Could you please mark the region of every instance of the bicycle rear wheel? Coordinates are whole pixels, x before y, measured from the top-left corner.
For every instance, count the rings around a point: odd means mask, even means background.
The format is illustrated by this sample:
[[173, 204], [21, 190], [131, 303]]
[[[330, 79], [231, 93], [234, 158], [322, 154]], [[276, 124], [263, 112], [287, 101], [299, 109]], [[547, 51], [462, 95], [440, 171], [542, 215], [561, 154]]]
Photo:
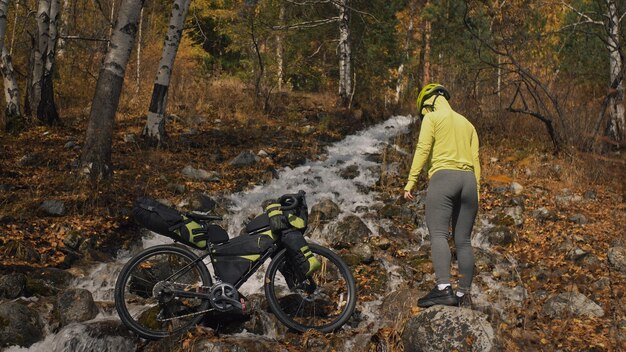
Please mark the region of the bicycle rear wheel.
[[348, 267], [340, 257], [330, 250], [315, 244], [309, 244], [309, 248], [322, 264], [321, 269], [316, 272], [308, 279], [298, 285], [297, 281], [298, 273], [294, 272], [295, 266], [290, 264], [284, 250], [277, 254], [267, 269], [265, 283], [265, 292], [270, 308], [279, 320], [288, 327], [294, 330], [303, 332], [309, 329], [314, 329], [324, 332], [330, 332], [339, 328], [350, 318], [354, 311], [356, 303], [356, 286], [352, 275]]
[[202, 312], [206, 310], [210, 304], [209, 300], [197, 298], [181, 298], [167, 292], [171, 290], [180, 290], [196, 292], [202, 288], [211, 286], [211, 277], [204, 263], [200, 260], [196, 261], [199, 257], [187, 249], [170, 245], [163, 245], [146, 249], [133, 258], [124, 266], [117, 279], [115, 290], [115, 300], [116, 308], [121, 320], [127, 327], [145, 339], [159, 339], [185, 330], [195, 325], [203, 316]]

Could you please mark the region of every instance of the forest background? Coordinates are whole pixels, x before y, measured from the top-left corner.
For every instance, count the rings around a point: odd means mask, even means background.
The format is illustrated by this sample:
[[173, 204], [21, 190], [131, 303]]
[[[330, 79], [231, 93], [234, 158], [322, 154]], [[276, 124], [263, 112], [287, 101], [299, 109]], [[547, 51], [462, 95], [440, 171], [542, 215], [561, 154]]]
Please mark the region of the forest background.
[[[280, 167], [300, 163], [293, 150], [308, 158], [318, 158], [327, 143], [395, 114], [415, 114], [414, 102], [419, 89], [428, 82], [441, 82], [452, 94], [452, 106], [476, 124], [483, 146], [483, 163], [505, 160], [511, 165], [486, 169], [487, 183], [509, 182], [538, 155], [552, 155], [567, 175], [556, 183], [572, 189], [589, 185], [606, 190], [624, 204], [625, 129], [624, 116], [624, 55], [626, 3], [615, 0], [441, 0], [364, 1], [360, 0], [174, 1], [92, 0], [1, 0], [0, 5], [0, 32], [5, 98], [0, 151], [0, 172], [4, 265], [21, 264], [14, 254], [36, 249], [40, 266], [64, 265], [70, 256], [61, 248], [66, 225], [94, 235], [109, 231], [130, 232], [126, 210], [136, 195], [147, 193], [156, 196], [179, 192], [167, 170], [181, 170], [184, 165], [202, 166], [221, 173], [213, 182], [185, 182], [183, 192], [236, 192], [269, 177]], [[264, 146], [274, 159], [249, 168], [229, 168], [225, 163], [244, 150]], [[41, 201], [51, 198], [65, 201], [62, 222], [39, 219]], [[114, 248], [117, 236], [97, 240]], [[483, 207], [491, 206], [486, 194]]]

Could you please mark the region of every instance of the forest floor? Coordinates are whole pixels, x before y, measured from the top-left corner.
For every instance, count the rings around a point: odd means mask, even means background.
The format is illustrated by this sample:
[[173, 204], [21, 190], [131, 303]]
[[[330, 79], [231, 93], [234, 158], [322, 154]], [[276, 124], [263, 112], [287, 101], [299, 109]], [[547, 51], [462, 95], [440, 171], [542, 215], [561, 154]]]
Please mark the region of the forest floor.
[[[145, 117], [119, 114], [113, 141], [113, 164], [115, 168], [113, 180], [94, 189], [83, 179], [75, 165], [86, 128], [86, 117], [78, 114], [65, 118], [63, 127], [32, 126], [18, 135], [0, 134], [0, 272], [8, 272], [17, 266], [69, 268], [75, 258], [65, 247], [64, 239], [74, 233], [93, 239], [93, 247], [106, 254], [114, 254], [123, 244], [138, 236], [138, 228], [129, 216], [134, 198], [145, 195], [176, 201], [197, 191], [211, 195], [232, 193], [268, 181], [276, 170], [322, 157], [326, 145], [380, 120], [362, 112], [355, 114], [335, 111], [316, 97], [302, 97], [295, 104], [286, 104], [279, 115], [262, 118], [199, 116], [172, 117], [167, 122], [168, 139], [166, 147], [155, 149], [142, 147], [140, 136]], [[545, 221], [529, 216], [517, 231], [518, 241], [505, 250], [523, 265], [518, 279], [534, 298], [541, 292], [581, 291], [604, 308], [606, 314], [601, 318], [549, 319], [540, 313], [541, 305], [531, 302], [519, 311], [520, 321], [516, 326], [501, 325], [497, 327], [509, 339], [507, 347], [511, 350], [523, 350], [527, 347], [536, 350], [620, 350], [614, 336], [625, 333], [626, 280], [624, 274], [607, 268], [607, 249], [625, 241], [626, 207], [624, 160], [575, 152], [554, 156], [547, 145], [538, 142], [530, 143], [514, 142], [501, 136], [492, 135], [484, 139], [481, 158], [484, 173], [481, 209], [485, 211], [502, 206], [505, 198], [498, 188], [517, 182], [523, 186], [523, 205], [528, 214], [543, 207], [554, 210], [554, 221]], [[599, 264], [577, 266], [562, 248], [567, 241], [573, 242], [583, 251], [598, 258]], [[255, 154], [262, 149], [271, 156], [247, 167], [232, 167], [228, 162], [247, 149]], [[187, 165], [217, 173], [219, 179], [212, 182], [188, 180], [180, 172]], [[46, 200], [61, 201], [65, 207], [63, 215], [52, 217], [42, 213], [40, 206]], [[557, 196], [585, 195], [585, 201], [559, 201]], [[593, 284], [605, 277], [611, 284], [596, 290]], [[571, 220], [578, 214], [583, 214], [587, 222]], [[401, 189], [388, 189], [389, 193], [401, 194]], [[405, 173], [411, 160], [404, 160], [403, 167]]]

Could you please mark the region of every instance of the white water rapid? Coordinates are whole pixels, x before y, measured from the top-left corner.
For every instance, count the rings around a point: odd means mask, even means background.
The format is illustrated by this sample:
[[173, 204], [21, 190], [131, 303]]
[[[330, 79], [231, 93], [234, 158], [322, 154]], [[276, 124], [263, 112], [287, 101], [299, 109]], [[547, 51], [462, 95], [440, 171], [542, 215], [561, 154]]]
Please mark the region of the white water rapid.
[[[342, 217], [351, 214], [360, 215], [361, 209], [367, 209], [377, 203], [375, 192], [359, 192], [359, 189], [370, 189], [379, 178], [380, 166], [369, 158], [372, 154], [380, 154], [393, 137], [407, 131], [412, 119], [411, 117], [395, 116], [386, 121], [354, 135], [349, 136], [327, 148], [327, 154], [324, 160], [308, 162], [296, 168], [286, 168], [279, 173], [279, 178], [265, 185], [260, 185], [246, 191], [234, 194], [230, 198], [227, 205], [230, 214], [227, 220], [227, 226], [231, 237], [239, 233], [245, 221], [251, 216], [261, 212], [261, 205], [264, 200], [300, 190], [306, 191], [309, 206], [316, 204], [320, 199], [331, 198], [342, 210]], [[117, 340], [113, 337], [98, 340], [90, 337], [83, 333], [84, 325], [75, 323], [64, 328], [57, 333], [48, 335], [44, 340], [33, 345], [29, 348], [11, 347], [6, 352], [56, 352], [101, 351], [106, 344], [106, 351], [128, 351], [124, 339]], [[95, 266], [83, 278], [78, 278], [72, 286], [90, 290], [96, 301], [105, 302], [104, 306], [112, 304], [115, 281], [120, 270], [133, 253], [124, 252], [118, 254], [116, 261]], [[251, 277], [241, 291], [245, 294], [249, 292], [262, 293], [262, 274]], [[173, 242], [169, 238], [156, 235], [143, 238], [143, 248]], [[339, 175], [340, 169], [356, 164], [360, 175], [353, 179], [344, 179]], [[97, 318], [87, 323], [91, 323], [118, 318], [114, 310], [100, 313]], [[324, 237], [316, 237], [311, 241], [325, 243]], [[397, 269], [387, 264], [387, 269], [392, 272]], [[376, 230], [368, 220], [364, 219], [372, 230]], [[398, 286], [397, 280], [392, 280], [392, 286]]]

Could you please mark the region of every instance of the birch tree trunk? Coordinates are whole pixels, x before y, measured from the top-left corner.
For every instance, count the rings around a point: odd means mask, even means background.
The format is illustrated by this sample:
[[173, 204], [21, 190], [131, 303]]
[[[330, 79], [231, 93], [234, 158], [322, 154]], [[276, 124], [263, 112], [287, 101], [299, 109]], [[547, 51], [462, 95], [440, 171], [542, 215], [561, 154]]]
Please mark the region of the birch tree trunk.
[[7, 18], [8, 0], [0, 0], [0, 48], [1, 56], [0, 71], [2, 72], [4, 83], [6, 106], [4, 117], [6, 131], [13, 131], [18, 128], [18, 125], [21, 117], [19, 109], [19, 92], [10, 56], [4, 44], [6, 32]]
[[49, 125], [59, 123], [59, 118], [56, 106], [54, 100], [53, 75], [56, 47], [58, 36], [58, 25], [60, 14], [60, 4], [59, 0], [51, 0], [50, 5], [49, 14], [48, 39], [44, 56], [45, 60], [42, 80], [41, 81], [41, 90], [40, 101], [37, 110], [37, 118]]
[[37, 22], [38, 32], [34, 48], [34, 59], [32, 73], [32, 84], [29, 97], [30, 103], [30, 112], [37, 114], [39, 104], [41, 100], [41, 92], [42, 82], [45, 60], [45, 54], [47, 50], [48, 40], [50, 0], [38, 0]]
[[395, 96], [394, 100], [396, 105], [399, 104], [402, 94], [405, 88], [404, 79], [404, 73], [405, 63], [409, 61], [410, 55], [410, 51], [411, 47], [410, 44], [413, 33], [414, 21], [414, 11], [413, 4], [410, 4], [411, 8], [409, 24], [407, 30], [404, 46], [404, 53], [401, 64], [398, 68], [397, 80]]
[[19, 102], [19, 90], [12, 64], [11, 56], [5, 46], [2, 47], [0, 70], [3, 77], [6, 104], [5, 113], [5, 130], [9, 132], [17, 131], [22, 120]]
[[614, 141], [621, 142], [625, 140], [625, 117], [623, 71], [624, 59], [621, 54], [620, 31], [620, 18], [618, 14], [617, 2], [614, 0], [607, 0], [608, 7], [607, 16], [607, 30], [608, 34], [607, 43], [607, 47], [609, 51], [609, 62], [611, 86], [614, 86], [613, 82], [617, 81], [614, 94], [611, 94], [609, 98], [609, 121], [607, 126], [606, 135]]
[[125, 70], [131, 54], [137, 32], [140, 13], [144, 0], [122, 0], [119, 8], [118, 14], [110, 40], [110, 44], [98, 77], [95, 94], [92, 103], [85, 143], [81, 157], [82, 173], [95, 182], [111, 178], [112, 173], [111, 154], [112, 136], [116, 111], [118, 106], [123, 84]]
[[[276, 36], [276, 46], [277, 68], [277, 87], [278, 91], [282, 91], [282, 85], [284, 77], [284, 69], [283, 50], [284, 52], [283, 45], [283, 34], [279, 31]], [[284, 25], [285, 13], [285, 7], [283, 3], [281, 3], [279, 13], [279, 23], [282, 27]]]
[[144, 10], [142, 7], [140, 14], [139, 26], [138, 31], [137, 47], [136, 78], [135, 76], [136, 84], [136, 93], [139, 93], [140, 89], [140, 77], [141, 69], [140, 71], [141, 63], [142, 38], [142, 34], [143, 18]]
[[152, 144], [159, 145], [165, 140], [165, 111], [170, 78], [178, 48], [182, 37], [185, 20], [189, 6], [191, 0], [175, 0], [173, 5], [169, 23], [168, 31], [166, 35], [162, 56], [159, 63], [159, 67], [155, 81], [148, 113], [146, 125], [143, 130], [143, 136]]
[[423, 41], [422, 54], [422, 58], [421, 62], [422, 70], [421, 74], [422, 76], [422, 87], [430, 83], [432, 79], [431, 74], [430, 62], [431, 50], [431, 46], [430, 42], [432, 25], [430, 21], [426, 20], [424, 24]]
[[352, 91], [352, 81], [351, 64], [352, 58], [351, 53], [349, 19], [350, 12], [349, 5], [349, 0], [339, 0], [336, 4], [340, 11], [339, 18], [339, 58], [340, 56], [339, 69], [340, 76], [339, 79], [339, 97], [341, 106], [347, 107]]

